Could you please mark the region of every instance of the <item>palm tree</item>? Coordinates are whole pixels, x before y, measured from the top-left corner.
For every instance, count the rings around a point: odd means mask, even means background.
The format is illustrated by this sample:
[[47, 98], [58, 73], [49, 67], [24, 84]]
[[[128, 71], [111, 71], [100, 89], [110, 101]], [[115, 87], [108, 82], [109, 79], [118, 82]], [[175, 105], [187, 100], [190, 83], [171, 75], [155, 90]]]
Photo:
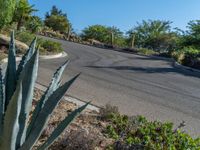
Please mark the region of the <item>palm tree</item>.
[[173, 37], [173, 35], [171, 31], [171, 26], [170, 26], [172, 22], [168, 21], [154, 20], [149, 20], [147, 21], [142, 21], [142, 23], [137, 23], [139, 24], [129, 31], [127, 33], [129, 36], [129, 40], [131, 44], [132, 48], [134, 46], [147, 48], [152, 49], [159, 51], [167, 49], [172, 41]]
[[31, 17], [31, 15], [32, 13], [37, 11], [38, 10], [34, 9], [34, 5], [29, 5], [28, 1], [26, 0], [20, 0], [15, 11], [15, 14], [13, 20], [15, 22], [17, 22], [17, 30], [21, 30], [20, 29], [24, 22], [29, 20]]

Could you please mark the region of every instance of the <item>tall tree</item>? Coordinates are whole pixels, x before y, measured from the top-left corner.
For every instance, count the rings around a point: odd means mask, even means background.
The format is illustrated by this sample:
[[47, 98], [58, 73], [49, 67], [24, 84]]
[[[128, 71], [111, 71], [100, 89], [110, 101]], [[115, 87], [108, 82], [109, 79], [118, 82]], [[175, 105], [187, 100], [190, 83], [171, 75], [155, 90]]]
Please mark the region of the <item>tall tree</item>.
[[192, 20], [194, 21], [190, 21], [187, 26], [188, 30], [185, 32], [184, 33], [181, 39], [181, 42], [180, 43], [182, 47], [192, 47], [198, 49], [200, 49], [200, 20]]
[[170, 26], [172, 22], [168, 21], [153, 20], [150, 20], [146, 21], [142, 21], [142, 23], [138, 23], [134, 28], [127, 32], [129, 36], [130, 42], [133, 40], [133, 33], [135, 36], [134, 42], [137, 47], [142, 47], [152, 49], [158, 51], [166, 51], [174, 46], [175, 43], [174, 38], [176, 37], [174, 32], [171, 32], [171, 26]]
[[84, 29], [82, 32], [81, 36], [84, 40], [93, 39], [97, 40], [101, 42], [107, 43], [108, 41], [108, 36], [110, 35], [107, 29], [108, 28], [102, 25], [93, 25], [91, 26], [90, 26]]
[[42, 19], [37, 16], [32, 16], [30, 20], [25, 24], [27, 25], [25, 25], [27, 30], [31, 31], [32, 33], [36, 33], [40, 31], [42, 28], [44, 24], [42, 20]]
[[56, 6], [53, 6], [49, 14], [49, 12], [46, 13], [45, 19], [44, 23], [45, 21], [45, 25], [51, 28], [55, 31], [60, 31], [62, 33], [68, 32], [69, 27], [71, 30], [71, 25], [67, 17], [67, 14], [63, 13], [61, 9], [60, 11]]
[[7, 24], [8, 24], [12, 21], [13, 15], [16, 5], [17, 1], [16, 3], [16, 0], [0, 0], [0, 30]]
[[125, 42], [123, 35], [123, 31], [122, 33], [118, 28], [114, 27], [109, 27], [101, 25], [93, 25], [88, 27], [83, 30], [81, 36], [84, 40], [93, 39], [97, 40], [106, 44], [113, 45], [122, 46]]
[[19, 0], [19, 2], [16, 8], [13, 19], [14, 22], [17, 22], [17, 30], [19, 30], [24, 23], [25, 25], [25, 22], [30, 20], [32, 16], [30, 15], [34, 12], [38, 10], [34, 9], [34, 5], [30, 5], [27, 0]]
[[62, 10], [59, 10], [55, 5], [51, 7], [53, 8], [51, 9], [49, 14], [49, 12], [47, 12], [45, 17], [47, 18], [51, 16], [52, 15], [63, 16], [67, 17], [67, 14], [62, 12]]

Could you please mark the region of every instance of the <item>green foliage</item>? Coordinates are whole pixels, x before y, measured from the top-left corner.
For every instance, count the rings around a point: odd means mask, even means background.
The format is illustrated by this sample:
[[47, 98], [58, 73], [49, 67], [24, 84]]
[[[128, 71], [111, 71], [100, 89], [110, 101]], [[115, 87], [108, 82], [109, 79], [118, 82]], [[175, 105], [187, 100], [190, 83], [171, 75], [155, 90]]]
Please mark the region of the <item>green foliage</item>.
[[55, 6], [53, 6], [50, 14], [48, 13], [47, 12], [46, 17], [44, 22], [46, 26], [51, 28], [55, 31], [59, 31], [62, 33], [68, 32], [67, 31], [69, 27], [70, 26], [71, 26], [68, 19], [66, 14], [62, 13], [62, 11], [57, 9], [57, 7]]
[[[63, 49], [60, 43], [48, 40], [43, 40], [42, 38], [38, 38], [38, 44], [40, 47], [40, 54], [51, 54], [58, 53], [63, 51]], [[35, 36], [34, 34], [27, 32], [17, 32], [16, 35], [16, 39], [27, 44], [28, 45], [30, 44], [32, 40]]]
[[123, 32], [121, 32], [118, 28], [114, 27], [108, 27], [100, 25], [93, 25], [88, 27], [83, 30], [81, 36], [83, 39], [84, 40], [94, 39], [106, 44], [110, 45], [125, 46], [126, 42], [124, 37], [123, 36]]
[[195, 65], [199, 62], [198, 58], [200, 58], [200, 50], [198, 49], [196, 49], [192, 47], [185, 47], [183, 48], [172, 52], [171, 55], [175, 60], [184, 65], [191, 66], [191, 67]]
[[34, 34], [32, 34], [28, 32], [16, 32], [16, 39], [22, 42], [27, 44], [28, 45], [31, 43], [33, 38], [35, 37]]
[[[61, 99], [69, 88], [79, 75], [76, 76], [67, 82], [60, 86], [60, 79], [63, 72], [68, 63], [68, 61], [63, 64], [55, 73], [53, 77], [52, 81], [42, 97], [37, 104], [35, 109], [34, 109], [32, 118], [30, 120], [30, 114], [32, 106], [33, 94], [35, 84], [37, 76], [38, 66], [38, 50], [35, 49], [36, 43], [36, 39], [34, 39], [30, 46], [28, 50], [24, 55], [17, 68], [16, 69], [15, 50], [14, 33], [12, 33], [9, 51], [8, 63], [4, 80], [1, 70], [0, 75], [0, 149], [5, 150], [27, 150], [32, 149], [34, 145], [38, 139], [41, 135], [53, 111], [56, 107]], [[85, 109], [88, 103], [83, 106], [77, 109], [67, 116], [55, 129], [45, 143], [38, 148], [38, 150], [43, 150], [48, 148], [58, 137], [64, 130], [73, 120], [76, 117]], [[5, 84], [3, 81], [5, 80]]]
[[16, 5], [16, 0], [0, 0], [0, 30], [6, 25], [7, 25], [12, 21], [13, 15]]
[[139, 54], [148, 55], [154, 55], [158, 53], [153, 50], [145, 48], [139, 48], [137, 53]]
[[179, 44], [181, 48], [186, 47], [193, 47], [197, 49], [200, 49], [200, 20], [193, 20], [195, 21], [190, 21], [188, 24], [187, 28], [189, 29], [185, 32], [184, 33], [180, 39], [180, 43]]
[[43, 21], [41, 20], [42, 19], [37, 16], [33, 16], [32, 15], [31, 20], [28, 21], [25, 26], [27, 27], [25, 28], [33, 33], [37, 33], [42, 30], [43, 25]]
[[192, 47], [184, 47], [182, 51], [185, 53], [186, 57], [191, 57], [192, 59], [196, 59], [200, 54], [200, 50], [198, 49], [196, 49]]
[[53, 53], [58, 53], [63, 51], [61, 44], [61, 43], [56, 42], [48, 40], [46, 40], [42, 42], [40, 46], [48, 52]]
[[100, 25], [92, 25], [94, 26], [90, 26], [86, 28], [81, 32], [83, 32], [81, 36], [84, 40], [93, 39], [97, 40], [101, 42], [106, 42], [110, 43], [109, 42], [111, 41], [107, 42], [109, 41], [108, 40], [108, 39], [110, 35], [109, 33], [108, 35], [108, 32], [107, 27]]
[[113, 113], [108, 121], [111, 123], [107, 126], [106, 132], [108, 136], [116, 140], [116, 141], [113, 145], [108, 148], [111, 149], [122, 149], [126, 148], [133, 149], [140, 147], [140, 149], [148, 149], [146, 150], [152, 149], [161, 150], [166, 149], [164, 150], [186, 149], [193, 149], [195, 150], [200, 149], [200, 138], [194, 139], [190, 136], [187, 134], [183, 132], [181, 132], [179, 128], [174, 130], [173, 128], [173, 124], [171, 123], [163, 123], [156, 121], [150, 122], [145, 118], [141, 116], [133, 117], [128, 117], [124, 115], [114, 114]]
[[19, 1], [16, 8], [14, 13], [13, 22], [17, 22], [17, 28], [19, 31], [21, 27], [32, 18], [31, 14], [36, 11], [38, 10], [34, 9], [34, 5], [29, 5], [29, 2], [26, 0], [19, 0]]
[[126, 33], [129, 35], [129, 39], [128, 42], [131, 43], [133, 38], [133, 34], [135, 37], [135, 46], [140, 48], [141, 47], [155, 50], [156, 51], [162, 52], [163, 51], [168, 51], [169, 49], [173, 49], [176, 45], [176, 41], [177, 37], [176, 33], [170, 31], [171, 29], [171, 25], [170, 27], [171, 22], [169, 21], [151, 20], [147, 20], [149, 21], [144, 21], [140, 24], [139, 24], [129, 31]]

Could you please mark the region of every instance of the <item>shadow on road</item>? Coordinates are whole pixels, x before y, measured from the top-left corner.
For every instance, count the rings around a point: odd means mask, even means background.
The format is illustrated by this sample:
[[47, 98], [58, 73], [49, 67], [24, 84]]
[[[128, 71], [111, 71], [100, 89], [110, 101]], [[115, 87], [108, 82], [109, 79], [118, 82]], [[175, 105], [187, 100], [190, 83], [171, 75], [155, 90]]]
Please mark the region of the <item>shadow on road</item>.
[[184, 70], [186, 71], [179, 69], [171, 67], [173, 68], [162, 68], [146, 67], [142, 67], [126, 66], [84, 66], [90, 68], [105, 69], [123, 70], [134, 71], [138, 72], [151, 73], [176, 73], [181, 74], [186, 76], [190, 76], [200, 78], [200, 74], [199, 73], [191, 72], [193, 71]]

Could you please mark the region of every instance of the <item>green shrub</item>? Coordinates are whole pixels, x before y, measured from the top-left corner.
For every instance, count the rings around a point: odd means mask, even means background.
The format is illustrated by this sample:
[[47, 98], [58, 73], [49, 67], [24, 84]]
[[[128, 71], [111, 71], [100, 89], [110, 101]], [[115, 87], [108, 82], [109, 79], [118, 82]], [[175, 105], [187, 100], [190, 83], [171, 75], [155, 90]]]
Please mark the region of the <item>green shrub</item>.
[[153, 50], [145, 48], [141, 48], [139, 49], [138, 50], [138, 54], [151, 55], [157, 54], [158, 53]]
[[186, 57], [190, 57], [194, 59], [196, 59], [200, 54], [200, 50], [190, 47], [185, 47], [185, 49], [184, 47], [182, 51], [185, 53]]
[[58, 53], [63, 51], [61, 44], [61, 43], [56, 42], [48, 40], [46, 40], [42, 42], [40, 46], [45, 49], [47, 53]]
[[172, 53], [170, 54], [172, 58], [174, 58], [178, 63], [182, 64], [185, 57], [185, 55], [183, 51], [172, 51], [174, 52], [170, 52]]
[[171, 55], [176, 61], [184, 65], [191, 66], [195, 65], [195, 63], [199, 61], [198, 59], [200, 56], [200, 50], [196, 49], [192, 47], [184, 47], [183, 49], [175, 51], [172, 52]]
[[[45, 40], [41, 38], [38, 38], [37, 40], [38, 42], [39, 47], [40, 45], [40, 54], [51, 54], [58, 53], [63, 51], [62, 47], [60, 43], [49, 40]], [[17, 32], [16, 37], [16, 39], [27, 44], [28, 45], [30, 44], [32, 40], [35, 36], [36, 35], [29, 32], [25, 31], [26, 32]]]
[[189, 135], [186, 133], [182, 132], [179, 128], [174, 130], [173, 128], [173, 124], [171, 123], [164, 123], [157, 121], [150, 122], [145, 118], [141, 116], [133, 117], [129, 117], [125, 115], [113, 114], [110, 119], [107, 120], [111, 122], [110, 123], [107, 127], [106, 132], [110, 138], [111, 138], [115, 139], [115, 143], [109, 147], [109, 150], [112, 146], [112, 149], [135, 149], [140, 147], [141, 149], [156, 150], [174, 150], [178, 149], [183, 150], [185, 149], [196, 150], [200, 149], [200, 138], [194, 139]]
[[33, 38], [34, 40], [35, 35], [28, 32], [16, 32], [16, 39], [22, 42], [27, 44], [28, 46], [31, 42]]

